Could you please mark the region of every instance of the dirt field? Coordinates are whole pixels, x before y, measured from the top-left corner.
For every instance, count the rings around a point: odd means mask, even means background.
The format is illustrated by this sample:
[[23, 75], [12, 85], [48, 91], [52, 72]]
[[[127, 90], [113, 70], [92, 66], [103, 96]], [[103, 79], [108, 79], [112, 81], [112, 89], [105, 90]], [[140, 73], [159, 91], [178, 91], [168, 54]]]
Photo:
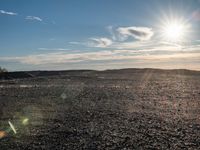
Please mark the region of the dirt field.
[[[84, 149], [121, 149], [125, 150], [140, 149], [200, 149], [200, 72], [186, 71], [169, 71], [146, 69], [142, 70], [132, 69], [126, 70], [115, 70], [98, 72], [96, 71], [84, 71], [47, 76], [37, 76], [32, 74], [31, 78], [19, 79], [0, 80], [0, 150], [9, 150], [16, 149], [20, 150], [27, 149], [48, 149], [57, 150], [67, 149], [71, 150]], [[8, 122], [11, 122], [16, 130], [15, 134]]]

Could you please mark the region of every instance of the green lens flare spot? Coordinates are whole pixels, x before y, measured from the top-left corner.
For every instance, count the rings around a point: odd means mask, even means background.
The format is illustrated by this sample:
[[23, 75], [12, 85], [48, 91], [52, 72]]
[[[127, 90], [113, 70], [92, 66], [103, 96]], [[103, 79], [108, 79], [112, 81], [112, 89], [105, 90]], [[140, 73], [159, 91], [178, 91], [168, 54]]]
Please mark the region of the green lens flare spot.
[[22, 124], [25, 125], [27, 125], [29, 121], [29, 120], [30, 119], [26, 118], [22, 120]]

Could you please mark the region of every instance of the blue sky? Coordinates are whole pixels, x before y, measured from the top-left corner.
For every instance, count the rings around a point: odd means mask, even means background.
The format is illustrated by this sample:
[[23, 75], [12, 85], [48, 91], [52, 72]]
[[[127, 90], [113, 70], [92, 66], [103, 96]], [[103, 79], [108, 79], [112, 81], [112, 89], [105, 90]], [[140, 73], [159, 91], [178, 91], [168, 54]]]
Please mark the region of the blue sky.
[[[175, 1], [169, 0], [79, 0], [0, 0], [0, 66], [4, 67], [11, 71], [20, 70], [49, 70], [72, 69], [96, 69], [141, 68], [151, 67], [156, 68], [180, 68], [200, 70], [200, 0], [177, 0]], [[178, 22], [178, 26], [184, 27], [178, 32], [179, 36], [170, 35], [170, 38], [166, 36], [165, 28], [168, 28], [170, 23]]]

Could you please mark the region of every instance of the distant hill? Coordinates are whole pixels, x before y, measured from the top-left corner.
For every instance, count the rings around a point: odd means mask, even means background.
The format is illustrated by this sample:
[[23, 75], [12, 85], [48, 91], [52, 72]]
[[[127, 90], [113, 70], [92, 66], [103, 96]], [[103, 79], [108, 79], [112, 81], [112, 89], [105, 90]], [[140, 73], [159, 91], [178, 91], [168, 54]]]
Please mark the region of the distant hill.
[[0, 79], [8, 80], [11, 79], [17, 79], [30, 78], [39, 77], [58, 76], [66, 75], [71, 76], [85, 76], [89, 75], [108, 74], [123, 74], [142, 73], [158, 73], [171, 74], [190, 75], [200, 76], [200, 71], [189, 70], [185, 69], [172, 69], [174, 70], [158, 69], [146, 68], [142, 69], [134, 68], [128, 68], [126, 69], [107, 70], [103, 71], [87, 70], [70, 70], [52, 71], [28, 71], [10, 72], [1, 72], [0, 75]]
[[15, 79], [27, 78], [40, 77], [54, 76], [63, 75], [80, 75], [87, 72], [92, 72], [92, 70], [65, 70], [63, 71], [26, 71], [10, 72], [4, 72], [0, 73], [0, 79], [6, 79], [4, 80]]

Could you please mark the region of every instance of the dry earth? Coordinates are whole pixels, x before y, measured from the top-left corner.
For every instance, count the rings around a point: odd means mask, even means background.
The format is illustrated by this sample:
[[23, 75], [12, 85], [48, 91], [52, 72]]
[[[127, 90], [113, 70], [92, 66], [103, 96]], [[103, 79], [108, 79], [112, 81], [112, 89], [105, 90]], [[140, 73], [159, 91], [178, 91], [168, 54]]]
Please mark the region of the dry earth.
[[[180, 70], [172, 71], [168, 71], [148, 69], [139, 70], [135, 69], [126, 70], [96, 71], [83, 71], [50, 76], [37, 76], [32, 74], [32, 78], [18, 79], [0, 80], [0, 150], [25, 149], [48, 149], [57, 150], [67, 149], [71, 150], [84, 149], [124, 149], [122, 150], [142, 149], [200, 149], [200, 73]], [[17, 133], [15, 134], [8, 124], [8, 120], [14, 125]]]

